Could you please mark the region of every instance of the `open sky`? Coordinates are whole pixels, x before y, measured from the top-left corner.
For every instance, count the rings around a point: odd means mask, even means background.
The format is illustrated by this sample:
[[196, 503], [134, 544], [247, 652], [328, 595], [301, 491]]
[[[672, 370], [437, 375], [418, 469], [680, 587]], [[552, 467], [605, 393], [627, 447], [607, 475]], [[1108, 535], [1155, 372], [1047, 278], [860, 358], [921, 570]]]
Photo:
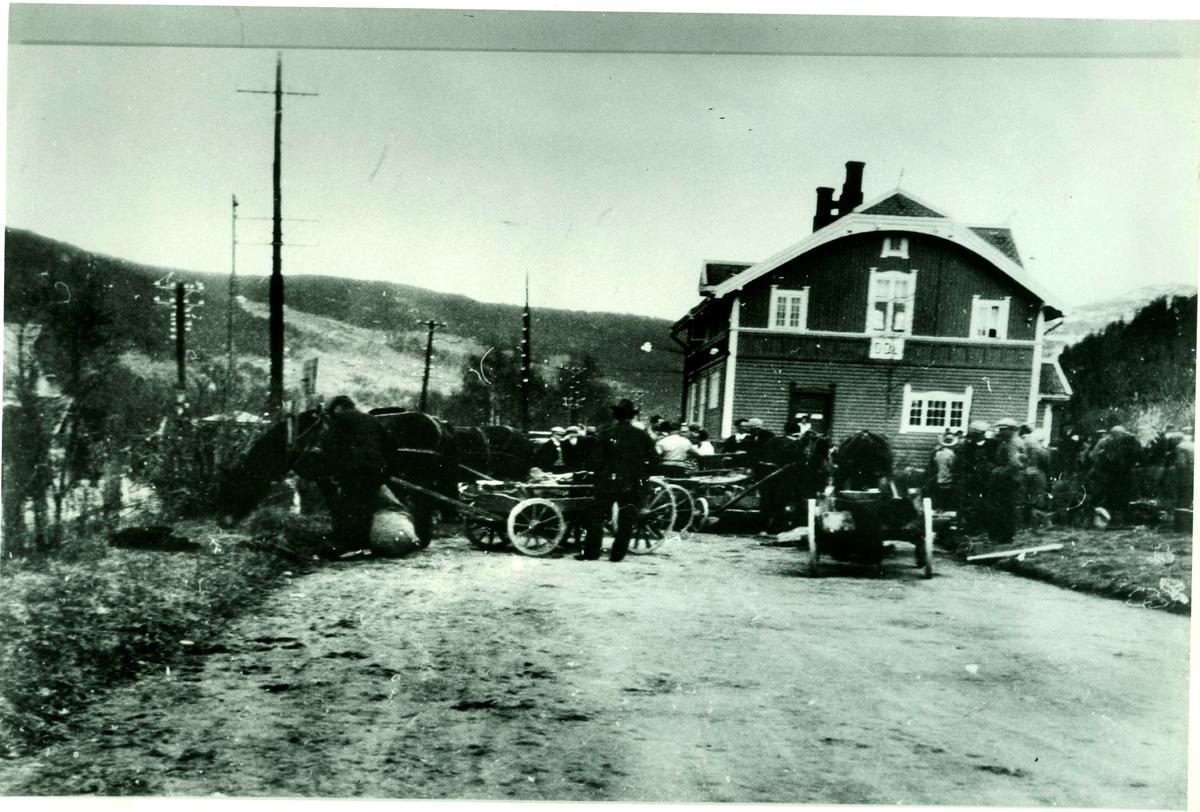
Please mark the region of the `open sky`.
[[[1197, 275], [1198, 66], [1193, 56], [898, 56], [885, 53], [664, 53], [647, 44], [635, 19], [627, 24], [629, 52], [557, 49], [550, 35], [534, 50], [432, 49], [398, 38], [397, 49], [287, 47], [283, 52], [284, 89], [320, 95], [284, 99], [283, 151], [285, 271], [388, 280], [498, 302], [521, 302], [528, 272], [533, 305], [679, 318], [694, 302], [703, 260], [760, 261], [809, 235], [817, 185], [841, 187], [846, 160], [864, 160], [867, 200], [898, 186], [970, 225], [1009, 225], [1027, 269], [1067, 308], [1150, 284], [1195, 283]], [[236, 92], [273, 89], [276, 47], [170, 47], [13, 43], [8, 55], [6, 224], [140, 263], [221, 273], [231, 266], [231, 194], [239, 199], [238, 274], [268, 274], [270, 225], [271, 214], [272, 96]]]

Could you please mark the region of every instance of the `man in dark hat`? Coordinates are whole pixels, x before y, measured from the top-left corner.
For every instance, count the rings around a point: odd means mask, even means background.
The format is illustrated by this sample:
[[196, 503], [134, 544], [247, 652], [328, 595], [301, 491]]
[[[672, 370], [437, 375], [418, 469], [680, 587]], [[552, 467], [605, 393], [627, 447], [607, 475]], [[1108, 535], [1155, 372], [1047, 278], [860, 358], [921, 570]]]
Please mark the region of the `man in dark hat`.
[[1019, 511], [1022, 500], [1022, 477], [1025, 467], [1023, 445], [1017, 437], [1019, 426], [1012, 418], [1003, 418], [993, 425], [996, 435], [994, 446], [991, 453], [986, 507], [988, 536], [993, 542], [1005, 544], [1011, 543], [1018, 529]]
[[583, 552], [577, 558], [581, 560], [595, 560], [601, 556], [604, 520], [609, 515], [614, 502], [618, 507], [617, 524], [609, 560], [615, 562], [622, 560], [627, 553], [645, 483], [657, 461], [655, 445], [646, 432], [631, 425], [638, 411], [630, 400], [624, 398], [611, 408], [616, 422], [598, 432], [593, 455], [594, 495]]
[[977, 420], [970, 423], [965, 438], [956, 446], [955, 479], [958, 490], [956, 497], [960, 528], [968, 535], [975, 535], [984, 531], [986, 527], [984, 504], [990, 466], [991, 442], [986, 438], [991, 427], [987, 421]]
[[335, 540], [343, 550], [351, 550], [368, 546], [372, 521], [381, 487], [386, 481], [386, 466], [391, 440], [380, 422], [374, 417], [358, 410], [350, 396], [340, 395], [332, 400], [327, 408], [329, 427], [319, 447], [323, 468], [332, 483], [333, 489], [329, 506]]

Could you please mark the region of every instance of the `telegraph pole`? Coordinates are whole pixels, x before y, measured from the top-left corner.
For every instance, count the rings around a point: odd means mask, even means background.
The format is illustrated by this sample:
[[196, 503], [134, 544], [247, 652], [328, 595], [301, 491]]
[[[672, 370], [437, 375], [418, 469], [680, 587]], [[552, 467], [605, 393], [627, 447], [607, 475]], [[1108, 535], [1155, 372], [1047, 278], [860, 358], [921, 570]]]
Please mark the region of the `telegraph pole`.
[[578, 407], [582, 404], [579, 391], [581, 377], [586, 367], [560, 365], [560, 386], [565, 386], [566, 393], [562, 399], [569, 412], [569, 421], [571, 425], [576, 424]]
[[522, 431], [529, 431], [529, 394], [531, 382], [531, 313], [529, 305], [529, 279], [527, 271], [525, 282], [525, 303], [522, 320], [521, 355], [522, 372], [521, 381], [521, 409], [520, 414]]
[[448, 326], [444, 323], [437, 322], [432, 319], [424, 323], [428, 328], [428, 335], [423, 380], [419, 404], [419, 411], [423, 413], [427, 410], [427, 397], [431, 366], [433, 343], [433, 336], [436, 328]]
[[226, 389], [226, 403], [223, 411], [227, 411], [229, 398], [234, 384], [235, 365], [234, 344], [234, 324], [237, 290], [236, 276], [237, 216], [238, 201], [236, 195], [232, 195], [232, 202], [231, 273], [229, 283], [229, 291], [227, 313], [227, 344], [228, 366]]
[[184, 282], [178, 282], [175, 287], [175, 306], [174, 323], [176, 344], [177, 388], [181, 391], [186, 391], [185, 344], [185, 333], [188, 328], [186, 321], [186, 294]]
[[[284, 95], [309, 96], [319, 95], [314, 93], [284, 92], [282, 88], [282, 60], [280, 51], [277, 55], [276, 83], [274, 92], [275, 100], [274, 152], [273, 177], [273, 199], [272, 273], [269, 288], [270, 381], [269, 385], [268, 408], [276, 417], [282, 412], [283, 396], [283, 346], [284, 332], [283, 317], [284, 291], [281, 267], [282, 230], [281, 225], [281, 149], [282, 99]], [[248, 93], [270, 93], [273, 91], [239, 90]]]

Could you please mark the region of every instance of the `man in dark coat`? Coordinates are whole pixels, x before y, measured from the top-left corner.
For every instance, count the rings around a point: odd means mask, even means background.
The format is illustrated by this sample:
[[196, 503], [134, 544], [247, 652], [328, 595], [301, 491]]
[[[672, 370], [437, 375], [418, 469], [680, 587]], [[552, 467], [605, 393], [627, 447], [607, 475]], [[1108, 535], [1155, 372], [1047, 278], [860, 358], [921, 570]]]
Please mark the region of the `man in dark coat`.
[[616, 423], [603, 429], [598, 434], [593, 456], [594, 494], [583, 551], [577, 558], [584, 560], [597, 560], [601, 554], [604, 522], [614, 503], [618, 506], [617, 524], [610, 556], [610, 561], [619, 562], [626, 555], [646, 481], [657, 461], [657, 454], [654, 443], [646, 432], [632, 425], [632, 420], [638, 411], [631, 401], [624, 398], [611, 408]]
[[351, 550], [368, 546], [373, 517], [380, 493], [380, 488], [386, 481], [386, 467], [390, 440], [386, 430], [376, 418], [357, 409], [351, 398], [343, 395], [335, 398], [328, 407], [329, 425], [320, 445], [323, 468], [332, 484], [332, 489], [327, 492], [333, 532], [337, 543], [344, 549]]
[[1004, 544], [1012, 543], [1018, 528], [1019, 512], [1022, 500], [1022, 476], [1026, 467], [1023, 446], [1017, 435], [1018, 425], [1012, 418], [1004, 418], [995, 423], [996, 438], [990, 461], [988, 488], [986, 496], [988, 534], [991, 541]]
[[985, 530], [985, 495], [988, 488], [988, 478], [992, 445], [985, 435], [991, 426], [985, 421], [973, 421], [968, 428], [968, 433], [957, 449], [957, 458], [955, 464], [955, 480], [958, 490], [957, 499], [961, 530], [968, 535], [975, 535]]

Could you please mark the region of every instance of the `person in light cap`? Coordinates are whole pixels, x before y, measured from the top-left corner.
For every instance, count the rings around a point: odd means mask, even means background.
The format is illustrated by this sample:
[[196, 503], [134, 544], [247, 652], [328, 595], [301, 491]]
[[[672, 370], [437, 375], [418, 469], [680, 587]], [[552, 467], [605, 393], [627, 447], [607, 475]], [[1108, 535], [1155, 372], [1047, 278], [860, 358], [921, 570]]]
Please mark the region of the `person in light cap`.
[[928, 469], [929, 495], [934, 509], [941, 511], [957, 511], [957, 499], [959, 488], [956, 481], [957, 469], [957, 453], [958, 439], [948, 428], [940, 438], [937, 446], [931, 455]]
[[536, 449], [533, 462], [534, 466], [546, 472], [561, 473], [567, 470], [566, 430], [560, 426], [556, 426], [551, 429], [551, 438]]

